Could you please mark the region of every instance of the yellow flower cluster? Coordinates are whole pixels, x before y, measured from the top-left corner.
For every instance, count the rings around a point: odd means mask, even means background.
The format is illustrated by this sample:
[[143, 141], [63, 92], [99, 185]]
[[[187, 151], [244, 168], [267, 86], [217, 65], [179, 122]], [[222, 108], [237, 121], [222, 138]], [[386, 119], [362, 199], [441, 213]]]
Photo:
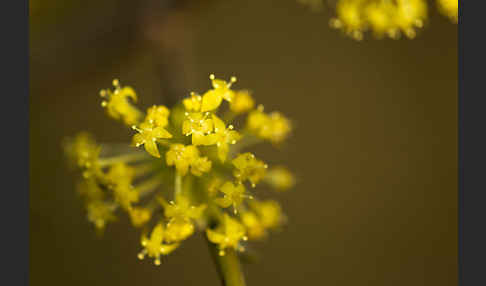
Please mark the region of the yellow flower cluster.
[[[151, 106], [144, 112], [135, 106], [136, 94], [132, 88], [121, 86], [118, 80], [113, 80], [114, 90], [104, 90], [100, 93], [103, 98], [102, 104], [109, 116], [123, 123], [135, 131], [130, 143], [121, 148], [97, 143], [91, 135], [83, 132], [65, 142], [65, 150], [72, 163], [81, 169], [83, 175], [77, 191], [85, 202], [88, 220], [100, 231], [117, 218], [116, 211], [121, 210], [127, 213], [134, 227], [142, 228], [141, 244], [143, 248], [138, 257], [142, 259], [147, 256], [154, 259], [157, 266], [161, 263], [161, 256], [171, 253], [186, 239], [198, 231], [204, 232], [209, 241], [217, 245], [220, 255], [225, 255], [228, 249], [244, 251], [244, 241], [266, 238], [269, 229], [277, 229], [285, 220], [279, 204], [273, 200], [258, 201], [247, 187], [255, 188], [259, 183], [277, 191], [287, 190], [294, 186], [295, 180], [292, 174], [283, 166], [270, 167], [252, 153], [244, 150], [259, 142], [268, 141], [275, 145], [283, 142], [292, 130], [291, 122], [279, 112], [265, 113], [261, 105], [256, 108], [252, 94], [247, 90], [233, 90], [232, 86], [237, 80], [233, 76], [228, 82], [210, 75], [211, 89], [201, 94], [193, 92], [178, 105], [171, 109], [161, 105]], [[234, 126], [243, 125], [239, 130]]]
[[437, 0], [437, 3], [439, 11], [444, 15], [451, 19], [453, 22], [457, 23], [458, 21], [458, 5], [459, 1], [457, 0]]
[[402, 34], [409, 38], [414, 38], [416, 35], [416, 28], [422, 28], [427, 17], [427, 4], [425, 0], [397, 0], [393, 1], [381, 0], [340, 0], [336, 6], [336, 17], [331, 20], [331, 26], [342, 30], [347, 34], [357, 40], [362, 40], [364, 31], [371, 30], [376, 37], [380, 38], [386, 36], [393, 38], [397, 38]]
[[[388, 37], [395, 39], [399, 38], [402, 34], [409, 38], [415, 38], [418, 28], [422, 28], [427, 18], [428, 5], [426, 0], [337, 0], [335, 10], [335, 16], [330, 21], [331, 27], [341, 30], [347, 35], [357, 40], [362, 40], [365, 32], [370, 31], [378, 38]], [[458, 13], [458, 0], [437, 0], [438, 8], [441, 13], [448, 17], [453, 21], [457, 23]], [[313, 9], [323, 6], [323, 0], [297, 0], [297, 1], [309, 6]]]

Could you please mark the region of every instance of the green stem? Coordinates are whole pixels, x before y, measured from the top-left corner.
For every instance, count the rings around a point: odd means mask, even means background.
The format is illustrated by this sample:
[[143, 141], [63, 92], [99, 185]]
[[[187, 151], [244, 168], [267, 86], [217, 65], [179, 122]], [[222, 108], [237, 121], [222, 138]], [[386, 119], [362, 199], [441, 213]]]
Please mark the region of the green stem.
[[182, 177], [176, 170], [175, 174], [175, 178], [174, 189], [175, 187], [174, 196], [174, 200], [176, 200], [182, 193]]
[[121, 163], [126, 163], [140, 161], [149, 158], [145, 152], [137, 152], [135, 153], [130, 153], [118, 156], [116, 156], [108, 158], [100, 158], [99, 161], [100, 166], [103, 167], [109, 166], [113, 164], [123, 162]]
[[157, 174], [146, 180], [136, 187], [137, 191], [138, 189], [139, 195], [140, 197], [144, 197], [149, 194], [156, 190], [157, 187], [161, 185], [161, 178], [160, 174]]
[[246, 286], [243, 273], [241, 269], [240, 262], [235, 250], [229, 248], [225, 250], [225, 256], [219, 256], [219, 250], [216, 244], [211, 243], [207, 238], [206, 235], [204, 235], [206, 239], [211, 256], [214, 262], [217, 269], [218, 274], [221, 280], [223, 286]]
[[242, 150], [246, 148], [250, 147], [263, 141], [263, 140], [253, 135], [251, 135], [247, 133], [243, 135], [243, 139], [239, 141], [235, 144], [231, 146], [228, 156], [228, 158], [231, 158]]

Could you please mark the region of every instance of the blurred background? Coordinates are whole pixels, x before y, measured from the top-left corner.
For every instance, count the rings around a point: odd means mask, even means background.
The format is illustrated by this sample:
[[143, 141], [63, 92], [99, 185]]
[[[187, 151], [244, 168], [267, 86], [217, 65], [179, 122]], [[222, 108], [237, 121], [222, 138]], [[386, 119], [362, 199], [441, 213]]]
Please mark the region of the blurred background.
[[244, 265], [248, 285], [453, 285], [457, 283], [457, 27], [431, 7], [429, 22], [415, 40], [350, 40], [328, 26], [330, 12], [313, 13], [293, 0], [161, 1], [152, 0], [134, 1], [50, 1], [30, 0], [30, 285], [220, 285], [203, 237], [193, 236], [158, 267], [147, 261], [140, 262], [136, 257], [140, 249], [139, 236], [126, 217], [108, 226], [103, 238], [98, 238], [75, 191], [75, 174], [68, 170], [61, 147], [61, 140], [81, 130], [91, 131], [102, 142], [128, 142], [130, 132], [120, 124], [107, 117], [100, 106], [99, 89], [110, 87], [115, 76], [138, 91], [141, 106], [172, 103], [191, 92], [209, 89], [209, 73], [225, 78], [238, 76], [237, 88], [251, 88], [258, 102], [265, 104], [267, 111], [279, 110], [294, 120], [297, 125], [293, 136], [280, 152], [264, 147], [257, 150], [268, 163], [284, 163], [296, 172], [299, 182], [294, 190], [277, 196], [290, 220], [282, 232], [272, 234], [266, 242], [253, 244], [260, 257], [258, 263]]

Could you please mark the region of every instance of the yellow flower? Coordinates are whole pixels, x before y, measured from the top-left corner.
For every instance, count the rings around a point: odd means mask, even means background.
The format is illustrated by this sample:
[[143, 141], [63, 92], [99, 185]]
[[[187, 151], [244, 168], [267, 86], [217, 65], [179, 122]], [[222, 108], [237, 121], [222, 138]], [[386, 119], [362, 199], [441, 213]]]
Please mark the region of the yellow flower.
[[87, 216], [88, 220], [94, 224], [97, 229], [103, 231], [107, 223], [116, 219], [117, 218], [113, 215], [114, 207], [108, 204], [101, 201], [94, 201], [87, 204]]
[[333, 19], [332, 24], [335, 28], [342, 28], [346, 33], [350, 35], [357, 40], [362, 40], [362, 32], [365, 27], [365, 22], [361, 14], [361, 7], [362, 1], [348, 0], [341, 0], [336, 4], [336, 9], [337, 19]]
[[108, 115], [117, 120], [122, 120], [125, 124], [130, 126], [136, 124], [141, 120], [142, 114], [136, 107], [131, 104], [130, 100], [137, 102], [137, 96], [134, 90], [130, 87], [122, 87], [117, 79], [113, 80], [113, 84], [115, 88], [113, 92], [108, 89], [100, 91], [100, 96], [106, 99], [102, 102], [102, 106], [107, 110]]
[[282, 166], [277, 166], [275, 167], [270, 169], [265, 177], [265, 181], [271, 185], [273, 187], [278, 190], [286, 190], [292, 188], [295, 184], [295, 179], [292, 173], [286, 168]]
[[164, 213], [166, 217], [172, 220], [186, 220], [186, 221], [199, 219], [202, 215], [204, 210], [206, 209], [206, 205], [202, 204], [198, 206], [191, 205], [188, 197], [180, 195], [176, 198], [176, 202], [171, 201], [169, 204], [164, 201], [162, 203], [164, 207]]
[[271, 229], [279, 227], [285, 219], [284, 215], [282, 213], [280, 206], [277, 202], [269, 200], [260, 202], [256, 200], [249, 203], [253, 211], [246, 211], [241, 214], [241, 219], [247, 230], [248, 235], [250, 239], [261, 239], [267, 237], [267, 229]]
[[119, 184], [115, 186], [117, 187], [112, 188], [112, 189], [114, 193], [115, 201], [121, 205], [121, 207], [128, 211], [132, 208], [132, 203], [134, 203], [138, 202], [139, 198], [138, 192], [133, 187], [133, 186], [126, 184]]
[[279, 143], [286, 139], [291, 130], [291, 126], [290, 121], [286, 118], [279, 112], [272, 112], [269, 116], [269, 120], [268, 124], [261, 129], [260, 133], [262, 137], [268, 139], [274, 143]]
[[239, 154], [236, 158], [232, 160], [232, 163], [236, 169], [234, 170], [233, 174], [240, 182], [244, 182], [245, 180], [249, 180], [253, 187], [262, 179], [265, 177], [266, 171], [268, 167], [263, 161], [256, 159], [252, 153], [246, 152], [248, 153]]
[[179, 243], [163, 243], [165, 236], [165, 230], [163, 224], [159, 223], [153, 228], [150, 238], [147, 238], [145, 234], [142, 235], [141, 244], [144, 248], [138, 255], [138, 259], [144, 259], [145, 255], [155, 259], [154, 264], [159, 266], [161, 262], [160, 258], [161, 255], [166, 255], [170, 253], [176, 249], [179, 245]]
[[423, 0], [397, 0], [397, 8], [395, 18], [395, 22], [398, 27], [404, 32], [407, 37], [412, 38], [416, 36], [415, 28], [418, 27], [419, 28], [423, 26], [424, 21], [427, 16], [427, 3]]
[[124, 163], [115, 163], [110, 167], [109, 171], [105, 174], [105, 179], [108, 184], [113, 186], [126, 184], [130, 185], [135, 175], [135, 168], [131, 167]]
[[437, 0], [437, 4], [440, 12], [451, 19], [453, 22], [457, 23], [458, 19], [458, 0]]
[[194, 226], [192, 222], [190, 221], [176, 220], [174, 220], [166, 225], [166, 234], [165, 238], [167, 242], [179, 242], [186, 239], [194, 233]]
[[122, 208], [126, 210], [130, 210], [132, 206], [130, 205], [133, 203], [138, 202], [139, 198], [138, 193], [131, 184], [134, 176], [135, 170], [123, 163], [117, 163], [111, 167], [106, 175], [106, 180], [110, 189], [114, 192], [115, 201], [120, 204]]
[[160, 154], [158, 150], [157, 143], [157, 139], [165, 139], [172, 138], [172, 135], [166, 130], [162, 127], [158, 127], [151, 124], [147, 122], [143, 122], [138, 127], [134, 126], [131, 127], [140, 133], [134, 135], [132, 140], [132, 144], [137, 147], [144, 145], [145, 150], [150, 154], [155, 157], [160, 158]]
[[183, 99], [183, 104], [186, 110], [189, 111], [195, 112], [199, 112], [201, 111], [202, 97], [193, 92], [192, 91], [189, 98], [187, 98]]
[[104, 194], [102, 190], [94, 179], [88, 179], [82, 181], [78, 183], [77, 189], [79, 194], [83, 197], [87, 203], [94, 201], [99, 201], [103, 200], [104, 196]]
[[176, 202], [172, 201], [168, 203], [162, 198], [158, 198], [164, 209], [164, 214], [170, 220], [167, 224], [165, 240], [168, 242], [181, 241], [193, 234], [194, 228], [193, 220], [200, 219], [206, 207], [207, 206], [203, 204], [196, 207], [190, 204], [189, 198], [185, 196], [180, 195], [176, 197]]
[[130, 218], [133, 225], [133, 226], [138, 227], [145, 225], [151, 218], [152, 213], [150, 209], [142, 207], [134, 207], [129, 210], [129, 212]]
[[280, 206], [277, 201], [270, 200], [260, 201], [256, 200], [252, 200], [249, 204], [252, 209], [257, 215], [259, 218], [261, 223], [264, 228], [275, 228], [281, 225], [281, 224], [285, 219]]
[[244, 185], [240, 183], [234, 184], [228, 181], [221, 186], [220, 191], [225, 195], [221, 198], [215, 199], [215, 202], [222, 207], [225, 208], [233, 206], [235, 214], [237, 211], [237, 209], [242, 203], [245, 198], [253, 198], [246, 194]]
[[427, 4], [425, 0], [399, 0], [389, 1], [367, 0], [338, 0], [336, 7], [336, 19], [331, 19], [331, 25], [335, 28], [342, 29], [345, 33], [358, 40], [363, 39], [363, 32], [367, 30], [372, 30], [376, 37], [381, 37], [385, 34], [392, 38], [398, 38], [401, 30], [408, 38], [414, 38], [416, 34], [415, 28], [422, 28], [427, 16]]
[[241, 213], [240, 217], [243, 224], [246, 228], [249, 240], [257, 240], [266, 237], [267, 233], [265, 229], [261, 223], [259, 219], [255, 213], [248, 211], [246, 211]]
[[223, 218], [223, 222], [214, 230], [210, 229], [206, 229], [206, 233], [209, 241], [215, 244], [218, 244], [219, 252], [219, 256], [225, 256], [225, 248], [232, 248], [236, 250], [242, 250], [242, 247], [239, 247], [239, 241], [242, 240], [246, 241], [245, 230], [244, 226], [234, 219], [225, 213]]
[[241, 136], [238, 132], [233, 130], [234, 126], [230, 125], [226, 129], [225, 123], [215, 115], [213, 113], [212, 118], [214, 125], [214, 133], [207, 136], [208, 137], [206, 145], [210, 145], [215, 144], [217, 145], [219, 159], [223, 162], [226, 160], [227, 155], [229, 151], [229, 144], [235, 144], [239, 140]]
[[255, 102], [253, 98], [248, 90], [241, 90], [235, 92], [234, 98], [230, 103], [230, 110], [237, 114], [245, 113], [254, 108], [255, 104]]
[[198, 156], [198, 151], [193, 151], [195, 147], [191, 145], [185, 146], [182, 144], [171, 144], [169, 150], [166, 154], [166, 162], [168, 166], [175, 166], [178, 173], [183, 176], [186, 174], [190, 166], [195, 160]]
[[395, 8], [391, 2], [379, 2], [377, 3], [373, 2], [366, 7], [364, 12], [369, 23], [376, 37], [381, 37], [386, 34], [391, 34], [396, 30], [395, 25], [393, 21], [393, 17], [395, 12]]
[[210, 77], [212, 84], [213, 89], [209, 90], [202, 96], [201, 111], [204, 112], [213, 110], [219, 107], [223, 99], [229, 102], [231, 102], [234, 96], [234, 92], [230, 89], [233, 83], [236, 82], [236, 77], [231, 77], [230, 82], [225, 81], [220, 79], [215, 79], [215, 76], [211, 73]]
[[145, 120], [145, 122], [152, 124], [156, 127], [166, 127], [168, 124], [168, 119], [170, 114], [170, 110], [166, 107], [162, 105], [157, 106], [155, 105], [149, 108], [148, 107], [147, 114]]
[[206, 157], [198, 157], [191, 165], [191, 173], [196, 176], [200, 176], [204, 173], [206, 173], [210, 171], [212, 164], [212, 162]]
[[70, 158], [71, 161], [76, 164], [83, 169], [83, 176], [86, 178], [101, 178], [103, 175], [101, 168], [99, 164], [99, 156], [101, 148], [90, 134], [86, 132], [80, 132], [72, 139], [68, 139], [64, 147], [66, 153]]
[[199, 177], [203, 173], [208, 172], [211, 168], [211, 162], [205, 157], [200, 157], [199, 150], [195, 146], [191, 145], [185, 146], [182, 144], [171, 144], [169, 150], [166, 154], [166, 161], [167, 165], [171, 166], [175, 166], [178, 173], [183, 176], [188, 173], [187, 172], [190, 166], [191, 168], [191, 173]]
[[259, 105], [257, 109], [248, 114], [247, 121], [247, 127], [248, 129], [257, 133], [266, 125], [267, 125], [269, 120], [268, 115], [267, 115], [263, 112], [263, 108], [264, 109], [262, 105]]
[[273, 112], [268, 115], [262, 112], [264, 107], [260, 106], [257, 110], [253, 111], [248, 115], [247, 122], [247, 128], [256, 135], [261, 138], [269, 140], [273, 143], [277, 144], [281, 142], [287, 138], [292, 128], [291, 126], [291, 122], [279, 112]]
[[184, 120], [182, 128], [182, 133], [187, 136], [192, 135], [192, 145], [204, 145], [208, 144], [208, 140], [207, 135], [211, 133], [214, 129], [213, 124], [213, 120], [208, 117], [210, 113], [203, 113], [198, 112], [194, 113], [186, 113], [186, 120]]
[[206, 187], [209, 197], [213, 197], [215, 196], [222, 185], [224, 181], [223, 180], [220, 176], [213, 176], [207, 183], [207, 187]]

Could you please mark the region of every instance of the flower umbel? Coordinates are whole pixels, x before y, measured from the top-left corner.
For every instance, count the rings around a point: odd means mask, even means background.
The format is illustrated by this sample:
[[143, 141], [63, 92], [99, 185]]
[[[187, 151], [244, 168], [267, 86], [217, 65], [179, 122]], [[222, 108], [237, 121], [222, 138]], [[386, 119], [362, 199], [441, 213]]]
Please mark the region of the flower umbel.
[[[426, 0], [337, 0], [335, 7], [335, 15], [330, 21], [331, 27], [342, 31], [350, 37], [358, 41], [363, 39], [365, 33], [369, 31], [377, 38], [390, 37], [388, 38], [397, 39], [403, 35], [410, 39], [415, 38], [417, 34], [417, 30], [423, 27], [428, 17], [428, 5]], [[436, 0], [439, 11], [456, 23], [458, 18], [458, 0]], [[323, 8], [324, 4], [324, 0], [296, 0], [310, 7], [314, 10], [317, 7]]]
[[[72, 164], [81, 170], [81, 182], [78, 186], [78, 192], [85, 204], [88, 220], [100, 231], [104, 230], [107, 224], [116, 220], [119, 212], [126, 212], [134, 228], [142, 228], [141, 242], [143, 249], [139, 254], [140, 260], [147, 256], [154, 259], [156, 265], [161, 264], [161, 256], [170, 254], [185, 240], [197, 232], [203, 233], [222, 256], [230, 249], [243, 252], [246, 239], [262, 239], [268, 235], [268, 230], [277, 228], [283, 221], [284, 216], [277, 202], [253, 199], [255, 190], [244, 187], [247, 182], [254, 188], [261, 181], [277, 190], [284, 190], [294, 187], [294, 176], [283, 167], [268, 168], [267, 164], [246, 149], [257, 143], [268, 141], [274, 145], [285, 141], [292, 129], [291, 122], [279, 112], [264, 113], [261, 105], [255, 110], [255, 100], [248, 90], [231, 90], [237, 78], [233, 77], [226, 81], [210, 75], [211, 88], [200, 95], [194, 91], [178, 105], [171, 108], [161, 105], [153, 105], [144, 111], [136, 107], [137, 96], [133, 88], [121, 86], [118, 80], [113, 80], [114, 90], [102, 90], [102, 105], [109, 116], [131, 127], [134, 131], [131, 143], [113, 144], [98, 144], [92, 135], [83, 132], [65, 141], [65, 151]], [[241, 121], [245, 123], [241, 131], [236, 130]], [[239, 117], [244, 120], [232, 120]]]

